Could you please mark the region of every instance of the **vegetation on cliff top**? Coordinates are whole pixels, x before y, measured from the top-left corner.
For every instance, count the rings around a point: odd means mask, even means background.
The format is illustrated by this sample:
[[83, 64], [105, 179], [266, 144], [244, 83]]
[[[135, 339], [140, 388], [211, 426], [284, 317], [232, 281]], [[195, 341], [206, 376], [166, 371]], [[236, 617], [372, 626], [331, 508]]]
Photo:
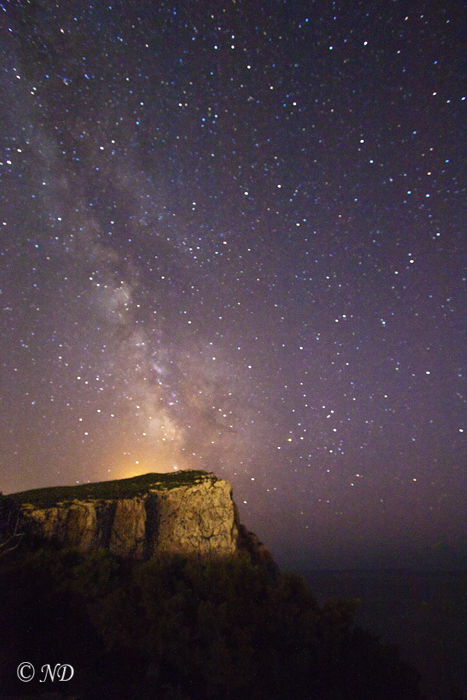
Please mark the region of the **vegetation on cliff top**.
[[124, 479], [77, 485], [48, 487], [10, 494], [8, 497], [18, 504], [30, 504], [36, 507], [51, 507], [59, 503], [68, 502], [75, 500], [83, 501], [99, 499], [106, 500], [132, 498], [144, 495], [151, 489], [164, 490], [187, 486], [192, 486], [208, 478], [213, 483], [218, 480], [213, 474], [199, 470], [185, 470], [168, 473], [151, 473]]

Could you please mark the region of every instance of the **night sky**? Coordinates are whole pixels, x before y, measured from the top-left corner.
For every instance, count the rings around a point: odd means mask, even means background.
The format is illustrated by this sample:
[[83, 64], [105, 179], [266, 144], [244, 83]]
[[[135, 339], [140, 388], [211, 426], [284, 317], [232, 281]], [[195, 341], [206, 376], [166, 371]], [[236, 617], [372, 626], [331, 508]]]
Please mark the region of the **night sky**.
[[219, 0], [215, 2], [3, 0], [0, 6], [1, 57], [0, 74], [0, 327], [1, 349], [0, 489], [6, 493], [37, 487], [121, 478], [147, 472], [191, 468], [208, 470], [232, 482], [242, 521], [265, 541], [280, 564], [328, 567], [407, 565], [467, 565], [466, 352], [467, 293], [466, 176], [467, 73], [465, 8], [458, 2], [306, 2]]

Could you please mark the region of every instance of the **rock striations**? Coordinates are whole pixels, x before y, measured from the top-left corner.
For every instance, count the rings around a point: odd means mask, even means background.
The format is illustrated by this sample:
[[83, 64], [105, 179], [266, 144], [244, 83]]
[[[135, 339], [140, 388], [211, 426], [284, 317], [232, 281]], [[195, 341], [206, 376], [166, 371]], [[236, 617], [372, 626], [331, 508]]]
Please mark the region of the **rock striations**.
[[200, 471], [185, 471], [166, 474], [149, 474], [127, 479], [68, 487], [47, 488], [14, 494], [9, 497], [20, 506], [28, 531], [35, 537], [51, 541], [86, 552], [103, 547], [124, 558], [145, 559], [158, 555], [175, 554], [224, 557], [234, 555], [242, 551], [247, 552], [254, 563], [264, 566], [273, 573], [277, 568], [267, 548], [239, 522], [237, 509], [233, 500], [231, 485], [213, 474]]

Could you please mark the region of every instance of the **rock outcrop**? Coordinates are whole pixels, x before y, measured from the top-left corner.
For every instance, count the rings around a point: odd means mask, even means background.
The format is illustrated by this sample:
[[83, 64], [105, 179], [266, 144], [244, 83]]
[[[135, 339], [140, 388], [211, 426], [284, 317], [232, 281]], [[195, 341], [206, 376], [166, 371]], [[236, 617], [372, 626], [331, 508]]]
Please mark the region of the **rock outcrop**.
[[242, 551], [248, 552], [254, 564], [258, 564], [273, 572], [276, 567], [267, 548], [239, 522], [237, 509], [233, 500], [231, 485], [213, 474], [199, 471], [187, 471], [167, 474], [150, 474], [117, 481], [68, 487], [46, 488], [9, 496], [20, 508], [29, 533], [42, 540], [52, 541], [86, 552], [102, 547], [123, 558], [144, 559], [163, 554], [177, 554], [220, 557], [234, 555]]

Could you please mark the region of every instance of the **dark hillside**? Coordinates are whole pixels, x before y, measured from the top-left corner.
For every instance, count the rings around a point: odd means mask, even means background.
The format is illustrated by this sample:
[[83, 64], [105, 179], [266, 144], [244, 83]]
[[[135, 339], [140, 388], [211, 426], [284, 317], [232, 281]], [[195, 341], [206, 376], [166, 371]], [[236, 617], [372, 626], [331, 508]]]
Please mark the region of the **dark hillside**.
[[[76, 700], [146, 700], [322, 700], [421, 700], [417, 671], [401, 660], [398, 648], [380, 643], [372, 634], [353, 626], [355, 604], [343, 601], [319, 604], [301, 576], [283, 573], [273, 584], [264, 571], [252, 565], [248, 556], [204, 562], [180, 556], [137, 563], [121, 560], [103, 550], [84, 556], [70, 550], [45, 550], [16, 552], [1, 559], [0, 582], [0, 614], [3, 642], [0, 657], [0, 685], [5, 695], [31, 697], [40, 692], [68, 693]], [[43, 664], [69, 663], [76, 671], [68, 683], [39, 682]], [[28, 686], [17, 679], [17, 666], [26, 660], [38, 671]]]

